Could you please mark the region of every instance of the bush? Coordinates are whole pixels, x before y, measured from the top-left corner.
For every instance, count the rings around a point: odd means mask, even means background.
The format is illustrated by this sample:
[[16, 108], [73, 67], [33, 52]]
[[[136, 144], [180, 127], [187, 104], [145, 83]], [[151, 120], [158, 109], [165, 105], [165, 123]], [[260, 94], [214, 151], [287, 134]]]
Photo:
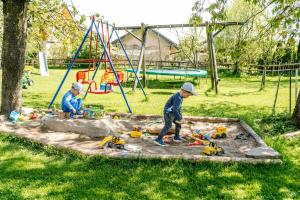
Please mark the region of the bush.
[[262, 132], [268, 135], [277, 135], [292, 131], [297, 130], [297, 128], [291, 121], [290, 116], [288, 113], [284, 112], [284, 113], [277, 114], [265, 116], [261, 119], [260, 127], [261, 127]]

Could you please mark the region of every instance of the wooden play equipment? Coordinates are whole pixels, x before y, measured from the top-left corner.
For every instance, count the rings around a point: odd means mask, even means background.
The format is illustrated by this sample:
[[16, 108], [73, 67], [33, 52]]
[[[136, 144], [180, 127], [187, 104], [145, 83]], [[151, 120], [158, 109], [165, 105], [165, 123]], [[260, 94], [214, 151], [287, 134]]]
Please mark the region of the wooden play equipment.
[[[196, 25], [190, 24], [176, 24], [154, 25], [146, 25], [143, 23], [141, 23], [141, 26], [131, 26], [115, 27], [115, 30], [124, 30], [128, 32], [132, 35], [135, 35], [127, 30], [141, 30], [142, 34], [141, 38], [134, 36], [134, 37], [141, 42], [141, 46], [138, 65], [136, 72], [138, 77], [140, 72], [143, 65], [143, 77], [144, 87], [147, 83], [146, 76], [145, 55], [145, 51], [147, 39], [147, 33], [149, 29], [156, 29], [179, 28], [190, 27], [194, 28], [199, 27], [206, 27], [207, 37], [207, 41], [209, 56], [209, 63], [211, 70], [211, 85], [212, 89], [215, 89], [216, 94], [218, 94], [219, 88], [219, 82], [216, 57], [214, 42], [214, 38], [226, 27], [231, 26], [239, 26], [245, 24], [242, 22], [220, 22], [213, 24], [207, 22]], [[137, 80], [136, 78], [134, 83], [133, 90], [135, 90], [137, 86]], [[214, 30], [214, 27], [221, 27], [217, 30]]]

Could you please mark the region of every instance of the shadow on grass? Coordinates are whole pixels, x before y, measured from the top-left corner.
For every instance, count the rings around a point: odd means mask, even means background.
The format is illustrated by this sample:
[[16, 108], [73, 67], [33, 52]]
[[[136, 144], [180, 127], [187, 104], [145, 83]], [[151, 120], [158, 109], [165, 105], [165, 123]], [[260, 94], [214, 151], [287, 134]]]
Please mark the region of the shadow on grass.
[[258, 93], [262, 90], [254, 90], [256, 91], [242, 92], [232, 92], [232, 91], [225, 93], [221, 94], [221, 96], [238, 96], [252, 94]]
[[205, 96], [211, 96], [213, 95], [208, 94], [214, 90], [211, 88], [210, 88], [208, 89], [204, 92]]
[[[198, 84], [196, 80], [188, 79], [190, 80], [148, 80], [147, 83], [147, 88], [152, 89], [177, 89], [181, 87], [183, 83], [184, 83], [188, 81], [196, 85]], [[124, 87], [132, 87], [133, 83], [134, 82], [128, 82], [124, 84]], [[139, 88], [139, 87], [140, 86], [136, 87]]]
[[159, 91], [157, 92], [151, 92], [151, 94], [160, 95], [171, 95], [175, 93], [173, 92]]
[[[195, 163], [179, 160], [164, 161], [159, 159], [144, 160], [134, 159], [119, 159], [96, 157], [88, 157], [75, 153], [67, 152], [53, 148], [48, 148], [41, 145], [34, 145], [29, 141], [11, 136], [7, 137], [0, 135], [0, 142], [7, 145], [0, 145], [0, 151], [3, 156], [0, 165], [1, 172], [0, 177], [6, 184], [0, 188], [0, 193], [3, 198], [23, 198], [25, 193], [29, 198], [72, 199], [90, 198], [113, 199], [196, 199], [200, 197], [207, 199], [234, 199], [239, 192], [241, 199], [271, 199], [296, 198], [300, 189], [297, 178], [299, 174], [299, 167], [292, 166], [290, 162], [286, 162], [282, 165], [252, 165], [228, 163], [226, 164], [206, 162]], [[25, 168], [30, 163], [38, 163], [39, 167]]]

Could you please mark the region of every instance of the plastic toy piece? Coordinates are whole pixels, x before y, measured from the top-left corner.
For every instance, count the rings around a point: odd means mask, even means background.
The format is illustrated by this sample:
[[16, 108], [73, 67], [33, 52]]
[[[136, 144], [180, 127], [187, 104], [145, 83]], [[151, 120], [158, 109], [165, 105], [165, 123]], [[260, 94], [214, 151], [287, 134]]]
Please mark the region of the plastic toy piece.
[[125, 149], [125, 146], [122, 144], [116, 144], [112, 142], [108, 142], [107, 146], [110, 148], [121, 149]]
[[130, 137], [135, 138], [140, 138], [142, 135], [142, 131], [141, 133], [140, 128], [137, 127], [136, 126], [132, 132], [131, 130]]
[[95, 118], [95, 114], [93, 110], [89, 108], [85, 109], [83, 113], [83, 117], [86, 119], [94, 119]]
[[104, 148], [105, 145], [112, 140], [113, 136], [109, 136], [105, 137], [99, 144], [99, 147], [102, 148]]
[[[209, 145], [210, 141], [198, 138], [200, 137], [198, 136], [199, 137], [195, 137], [192, 135], [187, 135], [185, 136], [191, 139], [196, 141], [194, 142], [199, 142], [196, 144], [200, 145], [201, 142], [202, 144], [203, 145]], [[192, 142], [191, 144], [193, 144]]]
[[30, 77], [30, 73], [25, 71], [25, 72], [22, 78], [22, 87], [23, 89], [27, 89], [28, 87], [33, 85], [33, 81]]
[[217, 131], [213, 133], [211, 137], [212, 138], [214, 139], [225, 138], [227, 137], [227, 128], [225, 127], [217, 127], [216, 130]]
[[16, 122], [18, 119], [20, 115], [20, 113], [16, 111], [12, 111], [9, 116], [9, 118], [12, 122]]
[[125, 144], [125, 140], [118, 137], [112, 136], [108, 136], [106, 137], [99, 143], [99, 147], [102, 148], [104, 148], [106, 144], [109, 144], [107, 143], [111, 142], [116, 145], [123, 145]]
[[235, 140], [239, 139], [242, 140], [248, 140], [249, 136], [249, 134], [241, 133], [237, 135], [234, 139]]
[[34, 120], [36, 120], [38, 116], [37, 115], [34, 111], [33, 114], [32, 112], [29, 116], [29, 119]]
[[189, 144], [186, 146], [198, 146], [203, 145], [203, 142], [199, 141], [195, 141], [195, 142]]
[[205, 139], [208, 137], [205, 137], [205, 135], [201, 133], [202, 132], [198, 129], [197, 128], [196, 133], [193, 132], [195, 131], [193, 131], [191, 126], [195, 123], [194, 122], [188, 121], [187, 123], [189, 127], [191, 134], [186, 135], [186, 137], [187, 137], [195, 141], [196, 142], [192, 143], [189, 145], [187, 146], [203, 145], [209, 145], [210, 141]]
[[223, 148], [218, 146], [217, 145], [216, 143], [212, 142], [211, 141], [209, 145], [204, 147], [203, 151], [203, 155], [204, 154], [208, 156], [213, 156], [215, 155], [220, 156], [224, 154], [225, 153]]
[[199, 134], [198, 138], [204, 140], [209, 140], [210, 138], [209, 134], [205, 133], [206, 134], [202, 133], [200, 134]]
[[112, 141], [114, 144], [123, 145], [125, 144], [125, 140], [118, 137], [113, 136]]
[[25, 121], [26, 119], [26, 117], [25, 116], [21, 114], [18, 119], [20, 121]]

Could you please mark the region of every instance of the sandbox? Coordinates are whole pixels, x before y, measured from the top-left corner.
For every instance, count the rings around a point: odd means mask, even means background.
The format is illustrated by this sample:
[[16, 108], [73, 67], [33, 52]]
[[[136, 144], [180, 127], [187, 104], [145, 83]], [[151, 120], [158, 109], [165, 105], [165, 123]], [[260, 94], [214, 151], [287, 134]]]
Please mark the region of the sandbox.
[[[26, 122], [22, 124], [14, 124], [8, 121], [2, 116], [0, 119], [0, 131], [7, 132], [17, 136], [26, 138], [44, 144], [74, 150], [92, 156], [96, 155], [121, 158], [138, 158], [147, 159], [151, 158], [172, 159], [184, 159], [194, 161], [211, 160], [209, 161], [232, 162], [261, 163], [281, 163], [281, 154], [266, 145], [264, 141], [256, 134], [250, 126], [246, 124], [243, 120], [231, 118], [194, 117], [185, 117], [186, 120], [193, 122], [192, 128], [184, 125], [181, 132], [183, 135], [190, 132], [190, 128], [195, 129], [199, 129], [205, 132], [209, 132], [220, 126], [227, 127], [228, 133], [228, 138], [216, 139], [214, 141], [225, 150], [225, 154], [221, 156], [207, 156], [202, 154], [203, 145], [193, 147], [187, 146], [187, 142], [176, 144], [171, 143], [169, 146], [165, 147], [158, 146], [153, 142], [156, 136], [148, 133], [160, 129], [163, 125], [161, 116], [155, 115], [136, 115], [117, 113], [112, 113], [107, 116], [98, 120], [74, 119], [60, 119], [54, 116], [48, 117], [46, 116], [38, 120]], [[99, 142], [107, 135], [116, 135], [126, 140], [125, 149], [103, 148], [99, 148]], [[129, 133], [135, 126], [142, 127], [143, 133], [142, 138], [130, 138]], [[245, 140], [234, 139], [239, 133], [246, 133], [250, 136]], [[172, 137], [171, 135], [166, 137]]]

